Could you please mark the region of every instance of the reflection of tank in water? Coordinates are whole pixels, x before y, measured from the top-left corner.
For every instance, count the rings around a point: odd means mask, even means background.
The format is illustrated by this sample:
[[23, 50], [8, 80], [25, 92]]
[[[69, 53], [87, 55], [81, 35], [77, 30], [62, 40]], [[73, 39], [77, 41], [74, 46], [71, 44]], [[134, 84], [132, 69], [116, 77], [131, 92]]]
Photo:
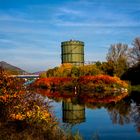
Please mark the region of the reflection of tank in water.
[[63, 115], [63, 122], [68, 123], [74, 124], [84, 122], [85, 120], [85, 107], [81, 105], [77, 104], [73, 104], [69, 102], [64, 102], [62, 103]]
[[84, 42], [75, 40], [71, 40], [69, 41], [65, 41], [61, 43], [61, 50], [62, 64], [69, 63], [75, 65], [84, 65]]

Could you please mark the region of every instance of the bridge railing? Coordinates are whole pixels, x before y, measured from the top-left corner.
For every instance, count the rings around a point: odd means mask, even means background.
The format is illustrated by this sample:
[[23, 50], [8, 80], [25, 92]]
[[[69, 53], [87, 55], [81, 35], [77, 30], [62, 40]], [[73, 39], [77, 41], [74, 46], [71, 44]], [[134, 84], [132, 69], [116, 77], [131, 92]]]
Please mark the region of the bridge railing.
[[39, 78], [39, 75], [11, 75], [11, 77], [20, 78]]

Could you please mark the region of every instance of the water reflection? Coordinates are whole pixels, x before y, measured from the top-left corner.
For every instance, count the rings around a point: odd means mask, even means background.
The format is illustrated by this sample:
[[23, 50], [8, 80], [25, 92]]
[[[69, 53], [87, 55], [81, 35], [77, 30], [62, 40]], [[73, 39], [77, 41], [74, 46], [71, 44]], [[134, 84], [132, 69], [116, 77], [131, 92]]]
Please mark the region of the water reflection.
[[132, 92], [129, 97], [125, 98], [120, 101], [116, 103], [113, 103], [109, 104], [105, 107], [107, 110], [111, 119], [113, 124], [118, 124], [123, 125], [131, 123], [134, 123], [134, 125], [136, 128], [137, 132], [139, 132], [140, 134], [140, 100], [139, 95], [140, 93]]
[[105, 107], [107, 110], [109, 114], [113, 124], [118, 124], [122, 125], [130, 123], [130, 118], [129, 113], [131, 110], [130, 104], [129, 104], [123, 100], [120, 101], [116, 103], [113, 103], [109, 104]]
[[62, 104], [62, 110], [63, 114], [62, 112], [63, 116], [62, 114], [63, 122], [73, 124], [81, 123], [85, 121], [85, 107], [84, 105], [74, 104], [70, 102], [67, 102], [63, 101]]
[[58, 92], [51, 93], [48, 91], [41, 92], [40, 93], [57, 102], [62, 102], [62, 119], [64, 123], [68, 123], [72, 125], [77, 123], [79, 124], [86, 121], [86, 118], [85, 109], [90, 109], [94, 110], [96, 109], [105, 108], [112, 122], [112, 124], [117, 124], [121, 125], [132, 124], [136, 127], [137, 132], [139, 132], [140, 134], [140, 99], [139, 97], [140, 93], [133, 93], [129, 96], [120, 96], [123, 98], [119, 98], [119, 101], [114, 95], [114, 100], [111, 96], [111, 98], [106, 97], [97, 99], [95, 93], [95, 96], [88, 96], [88, 94], [82, 95], [76, 95], [73, 93], [68, 93], [64, 92], [64, 91], [60, 93]]
[[140, 92], [132, 92], [130, 97], [131, 101], [130, 107], [131, 106], [130, 116], [132, 123], [133, 121], [137, 130], [137, 132], [139, 132], [140, 134], [140, 100], [139, 95], [140, 97]]

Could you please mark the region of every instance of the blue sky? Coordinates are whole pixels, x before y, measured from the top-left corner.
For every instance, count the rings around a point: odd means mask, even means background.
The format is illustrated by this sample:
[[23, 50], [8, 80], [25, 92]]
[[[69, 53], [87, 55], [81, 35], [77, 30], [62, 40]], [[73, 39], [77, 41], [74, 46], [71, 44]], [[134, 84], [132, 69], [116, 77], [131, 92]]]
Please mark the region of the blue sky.
[[130, 47], [134, 38], [140, 36], [140, 0], [0, 0], [0, 61], [5, 61], [9, 63], [17, 66], [28, 71], [33, 72], [41, 70], [45, 70], [52, 67], [60, 65], [61, 61], [60, 52], [61, 52], [60, 47], [62, 41], [70, 40], [71, 39], [80, 40], [85, 42], [85, 61], [105, 61], [107, 52], [111, 44], [118, 43], [127, 43]]

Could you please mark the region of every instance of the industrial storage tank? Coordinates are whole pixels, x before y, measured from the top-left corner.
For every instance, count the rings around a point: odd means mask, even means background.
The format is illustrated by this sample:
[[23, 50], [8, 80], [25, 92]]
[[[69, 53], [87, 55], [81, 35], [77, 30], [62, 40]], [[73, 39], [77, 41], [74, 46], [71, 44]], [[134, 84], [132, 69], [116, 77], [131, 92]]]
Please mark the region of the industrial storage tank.
[[68, 41], [65, 41], [61, 43], [61, 56], [62, 64], [67, 63], [68, 63], [75, 65], [79, 65], [77, 66], [82, 65], [84, 65], [84, 42], [76, 40], [72, 40]]
[[63, 118], [63, 122], [73, 124], [81, 123], [85, 121], [85, 106], [80, 105], [78, 104], [74, 104], [70, 102], [64, 102], [63, 100], [62, 104]]

